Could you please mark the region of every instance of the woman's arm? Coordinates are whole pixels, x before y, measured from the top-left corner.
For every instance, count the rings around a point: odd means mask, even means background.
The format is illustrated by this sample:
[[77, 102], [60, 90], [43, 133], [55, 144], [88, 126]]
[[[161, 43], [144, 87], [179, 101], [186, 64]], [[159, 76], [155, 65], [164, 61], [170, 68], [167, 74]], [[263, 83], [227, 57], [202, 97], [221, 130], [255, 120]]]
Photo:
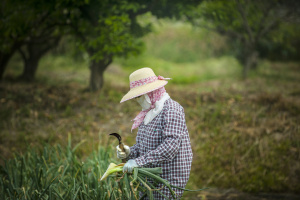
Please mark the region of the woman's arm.
[[130, 147], [130, 153], [128, 157], [127, 156], [127, 160], [132, 159], [134, 159], [138, 157], [139, 155], [138, 146], [139, 145], [135, 144], [134, 145]]
[[[151, 163], [157, 163], [165, 161], [169, 161], [173, 159], [177, 154], [179, 150], [181, 144], [181, 140], [183, 135], [186, 131], [186, 125], [185, 120], [184, 113], [172, 109], [165, 112], [164, 121], [164, 126], [162, 134], [163, 140], [163, 142], [155, 149], [142, 156], [138, 157], [135, 159], [138, 165], [141, 166], [147, 165]], [[151, 141], [154, 142], [156, 141]]]

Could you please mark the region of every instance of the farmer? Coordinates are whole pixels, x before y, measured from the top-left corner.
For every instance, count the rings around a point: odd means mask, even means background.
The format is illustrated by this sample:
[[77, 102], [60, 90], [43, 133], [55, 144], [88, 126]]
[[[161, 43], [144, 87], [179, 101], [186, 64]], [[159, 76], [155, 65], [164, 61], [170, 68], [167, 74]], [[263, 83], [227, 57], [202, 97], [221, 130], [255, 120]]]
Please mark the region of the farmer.
[[[170, 98], [164, 87], [168, 83], [164, 77], [155, 75], [152, 69], [148, 68], [143, 68], [133, 72], [129, 77], [130, 83], [130, 90], [122, 99], [120, 103], [133, 99], [139, 103], [143, 110], [135, 117], [131, 130], [138, 128], [136, 140], [136, 144], [131, 147], [125, 145], [125, 154], [117, 145], [117, 154], [118, 158], [128, 160], [124, 166], [123, 171], [132, 172], [134, 167], [146, 167], [148, 168], [161, 167], [163, 171], [161, 177], [169, 181], [173, 185], [185, 188], [187, 182], [189, 178], [193, 154], [192, 152], [189, 135], [186, 124], [184, 110], [180, 104]], [[173, 199], [167, 187], [160, 190], [167, 198]], [[153, 191], [154, 199], [164, 199], [164, 197], [157, 192]], [[177, 195], [177, 199], [181, 198], [183, 191], [173, 188]], [[161, 188], [162, 185], [158, 185], [157, 188]]]

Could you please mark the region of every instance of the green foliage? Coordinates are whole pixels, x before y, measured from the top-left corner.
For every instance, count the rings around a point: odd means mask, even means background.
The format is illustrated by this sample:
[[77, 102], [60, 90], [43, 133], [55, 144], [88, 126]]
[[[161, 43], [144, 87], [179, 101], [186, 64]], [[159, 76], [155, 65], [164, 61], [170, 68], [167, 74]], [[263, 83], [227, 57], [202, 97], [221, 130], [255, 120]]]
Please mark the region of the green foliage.
[[268, 35], [267, 39], [262, 41], [259, 45], [259, 51], [262, 57], [277, 61], [299, 60], [299, 51], [300, 51], [299, 47], [300, 41], [299, 37], [300, 33], [300, 28], [297, 23], [298, 22], [290, 22], [286, 23], [279, 24], [279, 28]]
[[240, 65], [237, 60], [229, 56], [219, 56], [222, 52], [227, 51], [226, 41], [225, 38], [217, 34], [212, 34], [204, 29], [195, 29], [188, 24], [183, 22], [176, 22], [168, 20], [158, 20], [151, 16], [143, 16], [140, 22], [146, 21], [157, 20], [156, 22], [153, 22], [153, 32], [142, 38], [146, 45], [145, 51], [140, 55], [126, 59], [119, 58], [115, 60], [115, 63], [123, 66], [128, 73], [142, 67], [152, 67], [158, 75], [167, 72], [168, 77], [172, 78], [172, 83], [181, 84], [187, 84], [222, 78], [222, 79], [238, 77], [240, 69]]
[[41, 153], [38, 153], [34, 150], [30, 150], [23, 155], [16, 155], [14, 159], [5, 161], [5, 165], [1, 166], [0, 181], [0, 195], [2, 200], [9, 199], [109, 199], [111, 196], [116, 198], [120, 195], [117, 189], [117, 184], [113, 182], [104, 183], [100, 183], [99, 179], [103, 174], [109, 162], [109, 158], [111, 154], [111, 149], [106, 149], [99, 146], [98, 150], [93, 152], [83, 163], [78, 157], [76, 150], [81, 144], [81, 142], [74, 147], [71, 146], [71, 139], [65, 149], [59, 146], [54, 147], [46, 146]]
[[63, 12], [66, 4], [62, 2], [46, 1], [39, 1], [33, 0], [25, 1], [15, 0], [7, 1], [5, 0], [1, 6], [1, 19], [2, 23], [0, 24], [1, 40], [1, 44], [0, 48], [1, 52], [6, 52], [15, 50], [11, 48], [19, 48], [23, 45], [33, 40], [39, 41], [39, 36], [45, 37], [49, 40], [53, 36], [59, 34], [63, 34], [60, 29], [60, 26], [57, 26], [57, 23], [67, 20], [67, 16]]
[[227, 48], [225, 39], [221, 36], [216, 33], [212, 33], [204, 29], [198, 29], [193, 27], [189, 24], [178, 21], [177, 22], [168, 20], [160, 20], [154, 24], [155, 26], [154, 32], [146, 36], [144, 40], [145, 40], [147, 51], [146, 53], [154, 56], [158, 58], [176, 63], [181, 63], [194, 62], [200, 60], [206, 59], [212, 57], [217, 57], [221, 55]]
[[[185, 6], [180, 7], [169, 2], [162, 3], [165, 7], [159, 6], [152, 2], [134, 1], [129, 1], [123, 0], [121, 1], [90, 1], [80, 9], [79, 7], [79, 13], [74, 15], [74, 19], [70, 22], [73, 29], [73, 33], [79, 40], [81, 44], [81, 48], [87, 51], [91, 54], [91, 58], [98, 61], [103, 60], [107, 63], [113, 56], [120, 56], [137, 55], [143, 48], [143, 44], [136, 38], [143, 36], [151, 30], [151, 23], [140, 24], [136, 17], [149, 11], [156, 15], [162, 17], [170, 17], [174, 15], [179, 16], [179, 12], [170, 12], [162, 14], [162, 10], [174, 8], [184, 10]], [[158, 13], [156, 9], [157, 6], [160, 7]]]
[[299, 16], [298, 12], [295, 8], [300, 5], [298, 1], [250, 1], [246, 0], [232, 1], [224, 1], [220, 0], [214, 1], [208, 0], [202, 2], [199, 6], [190, 13], [189, 18], [193, 23], [194, 25], [226, 35], [228, 39], [228, 44], [231, 45], [231, 53], [235, 55], [241, 62], [242, 64], [246, 64], [249, 56], [253, 50], [258, 52], [260, 57], [276, 59], [293, 59], [300, 57], [297, 55], [298, 47], [294, 43], [299, 44], [299, 38], [295, 35], [299, 35], [299, 26], [297, 25]]
[[142, 45], [141, 41], [135, 39], [130, 33], [130, 21], [127, 15], [121, 16], [110, 16], [104, 19], [100, 18], [98, 22], [100, 25], [93, 30], [100, 35], [96, 37], [89, 39], [86, 47], [84, 48], [89, 48], [98, 49], [91, 58], [97, 60], [97, 61], [105, 59], [105, 55], [126, 56], [130, 54], [137, 55], [140, 51], [143, 46]]

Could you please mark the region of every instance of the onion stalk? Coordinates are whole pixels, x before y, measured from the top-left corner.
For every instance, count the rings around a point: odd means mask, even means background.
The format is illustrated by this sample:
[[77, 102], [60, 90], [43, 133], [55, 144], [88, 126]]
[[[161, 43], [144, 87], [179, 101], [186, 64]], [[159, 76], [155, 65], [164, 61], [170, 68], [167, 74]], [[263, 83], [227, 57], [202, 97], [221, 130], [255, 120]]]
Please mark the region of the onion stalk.
[[[167, 199], [165, 195], [162, 194], [160, 190], [164, 187], [168, 188], [172, 196], [172, 198], [176, 199], [176, 194], [172, 188], [175, 188], [186, 191], [200, 191], [209, 188], [204, 188], [196, 190], [191, 190], [172, 185], [166, 180], [160, 177], [160, 174], [162, 174], [162, 168], [159, 167], [155, 168], [134, 168], [132, 174], [127, 172], [123, 173], [123, 169], [124, 163], [117, 165], [111, 162], [104, 175], [102, 177], [100, 181], [102, 181], [114, 173], [117, 173], [117, 176], [121, 177], [115, 181], [120, 184], [120, 192], [126, 194], [127, 198], [133, 200], [138, 199], [137, 191], [143, 192], [145, 197], [146, 195], [150, 200], [154, 199], [153, 195], [153, 191], [157, 191], [159, 193]], [[159, 189], [155, 187], [155, 183], [160, 183], [164, 186]], [[154, 182], [148, 182], [149, 178]]]

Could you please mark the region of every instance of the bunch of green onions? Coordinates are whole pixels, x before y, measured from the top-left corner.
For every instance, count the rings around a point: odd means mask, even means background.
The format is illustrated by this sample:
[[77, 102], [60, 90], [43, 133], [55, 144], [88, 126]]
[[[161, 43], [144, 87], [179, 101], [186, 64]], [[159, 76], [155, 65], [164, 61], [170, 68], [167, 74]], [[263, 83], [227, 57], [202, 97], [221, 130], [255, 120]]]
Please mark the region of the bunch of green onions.
[[[166, 199], [169, 199], [160, 191], [164, 186], [168, 188], [173, 198], [176, 199], [176, 195], [172, 188], [175, 188], [186, 191], [200, 191], [208, 188], [204, 188], [197, 190], [191, 190], [172, 185], [166, 180], [160, 177], [160, 174], [162, 174], [162, 168], [159, 167], [155, 168], [134, 168], [132, 175], [127, 172], [123, 173], [123, 167], [125, 163], [120, 163], [122, 164], [117, 165], [111, 162], [108, 168], [102, 177], [100, 181], [102, 181], [113, 174], [115, 174], [114, 177], [116, 177], [119, 185], [119, 191], [122, 195], [128, 199], [135, 200], [139, 199], [138, 193], [142, 191], [143, 195], [140, 199], [142, 199], [147, 196], [150, 200], [154, 199], [153, 195], [153, 191], [157, 191], [160, 194]], [[154, 186], [160, 182], [163, 186], [162, 188], [158, 189]], [[152, 180], [151, 182], [148, 180]]]

